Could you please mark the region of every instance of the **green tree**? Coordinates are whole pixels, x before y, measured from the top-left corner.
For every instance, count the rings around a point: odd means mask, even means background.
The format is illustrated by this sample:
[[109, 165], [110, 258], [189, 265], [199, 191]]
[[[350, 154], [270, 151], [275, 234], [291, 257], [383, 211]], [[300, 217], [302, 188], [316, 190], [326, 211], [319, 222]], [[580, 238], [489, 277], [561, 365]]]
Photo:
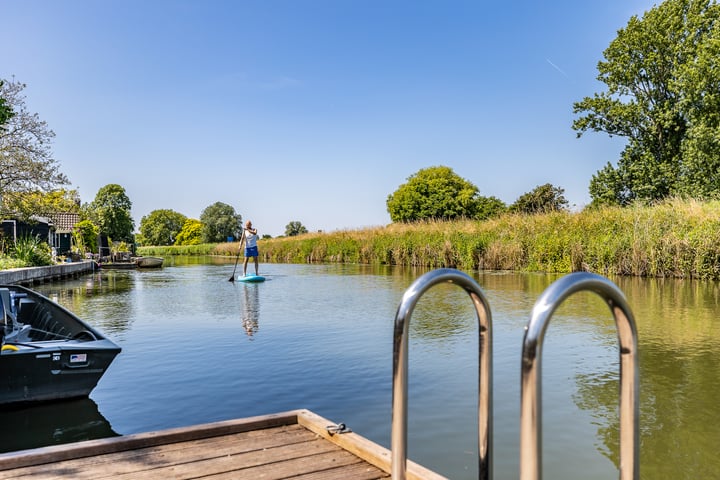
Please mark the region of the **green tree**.
[[175, 245], [197, 245], [202, 243], [203, 225], [199, 220], [188, 218], [185, 221], [180, 232], [176, 235]]
[[99, 229], [95, 224], [88, 220], [83, 220], [74, 225], [73, 237], [73, 241], [80, 251], [85, 252], [98, 252], [97, 238], [99, 233]]
[[204, 226], [203, 233], [203, 242], [208, 243], [224, 242], [229, 237], [238, 237], [238, 234], [241, 229], [242, 220], [242, 216], [236, 213], [235, 209], [229, 205], [221, 202], [217, 202], [204, 209], [201, 213], [200, 220]]
[[635, 200], [652, 201], [684, 193], [705, 197], [717, 195], [720, 190], [720, 82], [720, 27], [718, 23], [720, 8], [713, 0], [667, 0], [647, 11], [641, 19], [634, 15], [603, 53], [605, 59], [598, 63], [599, 79], [608, 89], [574, 104], [574, 113], [581, 115], [572, 123], [579, 137], [588, 130], [626, 138], [627, 142], [616, 167], [609, 163], [592, 177], [589, 190], [594, 203], [627, 205]]
[[49, 191], [59, 186], [69, 184], [68, 180], [59, 170], [59, 165], [53, 157], [51, 149], [52, 140], [55, 135], [45, 121], [40, 120], [38, 114], [28, 112], [22, 92], [26, 85], [13, 81], [1, 81], [0, 86], [0, 124], [4, 128], [0, 128], [0, 214], [9, 210], [11, 206], [20, 203], [20, 199], [29, 192], [42, 191]]
[[158, 209], [151, 212], [147, 215], [142, 217], [139, 228], [144, 244], [158, 246], [173, 245], [184, 224], [187, 219], [185, 215], [169, 209]]
[[83, 209], [87, 218], [97, 225], [100, 229], [100, 233], [104, 234], [114, 241], [125, 242], [132, 242], [133, 238], [134, 222], [131, 216], [131, 212], [132, 204], [123, 187], [116, 184], [108, 184], [100, 189], [97, 193], [94, 200]]
[[286, 225], [285, 230], [285, 236], [295, 236], [300, 234], [309, 233], [306, 227], [302, 225], [302, 223], [298, 221], [291, 221]]
[[475, 218], [478, 214], [481, 197], [478, 188], [468, 181], [455, 174], [451, 168], [444, 166], [436, 166], [420, 170], [409, 178], [407, 183], [403, 184], [392, 194], [387, 197], [387, 209], [393, 222], [410, 222], [427, 219], [438, 219]]
[[482, 220], [497, 216], [506, 211], [508, 207], [503, 201], [494, 196], [488, 197], [480, 196], [477, 203], [476, 212], [474, 218]]
[[18, 214], [21, 218], [28, 218], [32, 215], [49, 215], [55, 213], [80, 213], [80, 201], [79, 192], [75, 190], [58, 189], [47, 192], [37, 190], [23, 193], [22, 195], [12, 196], [6, 201], [6, 208], [11, 211]]
[[[14, 114], [13, 110], [7, 103], [4, 97], [0, 96], [0, 131], [6, 130], [4, 126], [8, 121]], [[0, 80], [0, 93], [4, 84], [4, 81]]]
[[714, 3], [699, 2], [702, 14], [698, 14], [697, 30], [706, 36], [693, 61], [688, 62], [680, 73], [678, 81], [684, 94], [681, 98], [682, 111], [687, 112], [689, 128], [683, 142], [681, 151], [682, 157], [680, 193], [698, 198], [713, 198], [719, 196], [720, 186], [720, 21], [720, 6]]
[[564, 195], [564, 189], [552, 185], [548, 183], [537, 187], [531, 191], [520, 196], [509, 208], [511, 212], [531, 214], [540, 213], [546, 213], [554, 211], [566, 210], [569, 204]]

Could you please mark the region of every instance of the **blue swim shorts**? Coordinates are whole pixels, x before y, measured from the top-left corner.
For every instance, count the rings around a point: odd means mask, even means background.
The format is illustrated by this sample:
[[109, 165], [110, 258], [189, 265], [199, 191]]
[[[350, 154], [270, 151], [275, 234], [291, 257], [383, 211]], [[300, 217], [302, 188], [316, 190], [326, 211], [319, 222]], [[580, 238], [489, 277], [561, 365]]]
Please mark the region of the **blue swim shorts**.
[[253, 247], [246, 247], [245, 250], [245, 257], [257, 257], [258, 255], [258, 250], [257, 246]]

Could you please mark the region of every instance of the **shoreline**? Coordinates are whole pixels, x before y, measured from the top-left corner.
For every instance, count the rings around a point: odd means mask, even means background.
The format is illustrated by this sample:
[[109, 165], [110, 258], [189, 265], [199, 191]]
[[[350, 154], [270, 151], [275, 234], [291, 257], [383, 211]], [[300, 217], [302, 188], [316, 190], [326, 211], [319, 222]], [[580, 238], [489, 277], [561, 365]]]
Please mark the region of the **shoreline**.
[[28, 286], [37, 283], [42, 283], [70, 277], [78, 276], [85, 273], [94, 272], [98, 270], [96, 263], [91, 260], [86, 260], [81, 262], [65, 263], [56, 265], [36, 267], [27, 267], [4, 270], [0, 270], [0, 284], [15, 284]]

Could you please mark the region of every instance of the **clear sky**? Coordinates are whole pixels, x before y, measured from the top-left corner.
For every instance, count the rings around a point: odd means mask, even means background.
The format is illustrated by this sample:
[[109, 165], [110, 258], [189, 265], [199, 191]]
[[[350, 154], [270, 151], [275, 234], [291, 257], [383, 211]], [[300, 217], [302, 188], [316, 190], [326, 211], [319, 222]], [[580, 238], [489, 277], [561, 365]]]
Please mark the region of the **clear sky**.
[[84, 202], [92, 201], [99, 188], [112, 182], [123, 186], [132, 202], [135, 223], [155, 209], [171, 209], [197, 219], [204, 208], [218, 201], [230, 204], [246, 219], [252, 219], [260, 234], [281, 235], [290, 221], [300, 221], [309, 231], [332, 231], [390, 224], [385, 199], [421, 168], [444, 164], [478, 187], [482, 196], [495, 196], [509, 204], [538, 185], [549, 183], [565, 189], [565, 197], [578, 209], [589, 202], [588, 186], [591, 176], [609, 161], [615, 163], [624, 143], [601, 133], [588, 133], [578, 140], [572, 128], [572, 103], [605, 89], [596, 79], [601, 54], [633, 15], [641, 15], [656, 3], [648, 0], [570, 0], [509, 2], [429, 0], [0, 0], [0, 77], [25, 83], [26, 105], [54, 130], [53, 154]]

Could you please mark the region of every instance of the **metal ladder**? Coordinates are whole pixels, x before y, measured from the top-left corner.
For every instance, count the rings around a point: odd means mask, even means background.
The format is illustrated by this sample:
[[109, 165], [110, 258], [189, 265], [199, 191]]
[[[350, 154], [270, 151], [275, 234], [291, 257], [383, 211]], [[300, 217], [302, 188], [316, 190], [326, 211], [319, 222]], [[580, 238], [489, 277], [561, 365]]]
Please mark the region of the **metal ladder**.
[[393, 384], [391, 446], [391, 472], [393, 480], [406, 480], [407, 448], [407, 391], [408, 378], [407, 371], [410, 316], [421, 296], [432, 286], [442, 283], [456, 284], [468, 293], [476, 309], [479, 327], [479, 363], [478, 438], [479, 478], [488, 479], [492, 477], [491, 447], [492, 439], [492, 397], [491, 393], [492, 379], [492, 333], [490, 308], [484, 294], [477, 283], [469, 276], [457, 270], [451, 269], [439, 269], [427, 273], [418, 278], [405, 292], [395, 317], [393, 347]]
[[[633, 316], [624, 296], [617, 286], [605, 278], [591, 273], [579, 272], [567, 275], [550, 285], [535, 303], [523, 340], [521, 371], [520, 454], [520, 480], [541, 480], [541, 440], [542, 420], [541, 397], [541, 354], [543, 339], [553, 313], [566, 298], [579, 291], [590, 291], [599, 295], [609, 307], [615, 319], [620, 349], [620, 480], [639, 480], [639, 414], [638, 391], [637, 333]], [[393, 480], [406, 480], [407, 458], [407, 376], [409, 324], [413, 310], [422, 295], [433, 286], [442, 283], [456, 284], [468, 293], [476, 309], [479, 327], [478, 479], [487, 480], [493, 477], [492, 458], [492, 325], [490, 307], [484, 294], [475, 280], [460, 271], [452, 269], [438, 269], [422, 275], [407, 289], [398, 308], [395, 319], [393, 345], [393, 386], [391, 444], [391, 472]]]

